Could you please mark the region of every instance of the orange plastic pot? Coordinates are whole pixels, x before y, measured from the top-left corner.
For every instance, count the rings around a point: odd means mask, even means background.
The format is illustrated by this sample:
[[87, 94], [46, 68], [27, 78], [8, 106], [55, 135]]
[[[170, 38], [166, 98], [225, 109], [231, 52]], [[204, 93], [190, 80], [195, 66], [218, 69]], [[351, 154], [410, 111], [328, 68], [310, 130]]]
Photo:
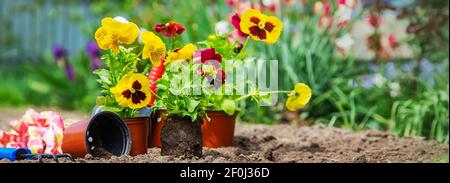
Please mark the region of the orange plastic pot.
[[206, 121], [208, 120], [203, 118], [204, 122], [202, 126], [203, 140], [203, 146], [206, 147], [216, 148], [221, 147], [233, 146], [234, 133], [236, 120], [236, 113], [231, 116], [222, 111], [210, 111], [206, 113], [210, 119], [210, 121]]
[[106, 153], [115, 155], [117, 156], [130, 154], [131, 146], [131, 137], [127, 126], [121, 118], [116, 113], [105, 111], [97, 114], [91, 118], [73, 124], [67, 127], [64, 132], [62, 148], [63, 152], [68, 153], [76, 157], [82, 158], [88, 153], [94, 156], [102, 156]]
[[[203, 138], [203, 146], [213, 148], [233, 146], [234, 133], [236, 121], [236, 114], [231, 116], [222, 111], [208, 111], [207, 114], [211, 121], [207, 121], [204, 117], [203, 120], [202, 130]], [[164, 111], [156, 111], [151, 121], [151, 132], [149, 136], [149, 147], [161, 147], [160, 140], [160, 131], [166, 120], [165, 118], [159, 118]]]
[[137, 118], [133, 118], [125, 119], [125, 122], [128, 127], [129, 130], [131, 135], [131, 150], [130, 154], [131, 156], [135, 156], [141, 154], [145, 154], [147, 153], [148, 143], [148, 135], [150, 118], [146, 117], [141, 117]]

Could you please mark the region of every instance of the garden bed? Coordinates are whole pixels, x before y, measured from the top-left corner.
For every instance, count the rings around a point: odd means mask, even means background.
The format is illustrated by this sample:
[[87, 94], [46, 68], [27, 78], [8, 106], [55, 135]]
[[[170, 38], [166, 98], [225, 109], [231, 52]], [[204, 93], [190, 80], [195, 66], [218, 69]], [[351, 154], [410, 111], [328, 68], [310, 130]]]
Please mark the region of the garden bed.
[[[144, 163], [207, 162], [221, 163], [226, 162], [290, 162], [294, 163], [325, 162], [350, 162], [361, 163], [384, 162], [436, 162], [448, 155], [448, 144], [441, 144], [435, 141], [429, 141], [414, 137], [397, 137], [385, 132], [366, 131], [360, 132], [351, 132], [345, 129], [333, 128], [329, 128], [322, 125], [317, 125], [310, 127], [301, 127], [287, 124], [269, 126], [264, 125], [238, 124], [236, 130], [235, 147], [231, 147], [214, 149], [203, 148], [203, 158], [180, 158], [169, 156], [160, 156], [160, 148], [153, 148], [148, 150], [148, 154], [132, 157], [128, 156], [116, 157], [112, 157], [108, 159], [99, 159], [88, 155], [83, 159], [75, 160], [80, 163], [123, 163], [127, 162], [140, 163]], [[7, 160], [0, 160], [0, 162], [10, 162]], [[38, 162], [36, 161], [20, 161], [23, 162]], [[69, 162], [66, 160], [60, 160], [63, 162]], [[52, 162], [48, 160], [45, 162]]]

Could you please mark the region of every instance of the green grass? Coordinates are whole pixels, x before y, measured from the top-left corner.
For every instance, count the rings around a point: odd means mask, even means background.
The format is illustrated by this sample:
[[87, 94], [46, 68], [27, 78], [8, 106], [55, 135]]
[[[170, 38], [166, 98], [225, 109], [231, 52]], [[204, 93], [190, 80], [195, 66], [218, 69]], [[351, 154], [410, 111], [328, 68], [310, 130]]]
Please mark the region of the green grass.
[[442, 156], [438, 159], [432, 162], [437, 163], [449, 163], [449, 155], [444, 155]]

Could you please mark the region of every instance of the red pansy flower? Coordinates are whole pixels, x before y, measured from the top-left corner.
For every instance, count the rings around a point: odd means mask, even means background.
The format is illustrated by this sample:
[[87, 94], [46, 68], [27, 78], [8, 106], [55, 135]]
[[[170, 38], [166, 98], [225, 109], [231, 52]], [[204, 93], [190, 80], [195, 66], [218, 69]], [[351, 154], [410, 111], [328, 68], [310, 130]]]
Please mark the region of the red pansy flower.
[[185, 29], [181, 24], [171, 21], [171, 22], [164, 24], [157, 24], [154, 26], [154, 30], [157, 32], [161, 33], [162, 35], [166, 37], [173, 38], [177, 36], [182, 34], [185, 30]]

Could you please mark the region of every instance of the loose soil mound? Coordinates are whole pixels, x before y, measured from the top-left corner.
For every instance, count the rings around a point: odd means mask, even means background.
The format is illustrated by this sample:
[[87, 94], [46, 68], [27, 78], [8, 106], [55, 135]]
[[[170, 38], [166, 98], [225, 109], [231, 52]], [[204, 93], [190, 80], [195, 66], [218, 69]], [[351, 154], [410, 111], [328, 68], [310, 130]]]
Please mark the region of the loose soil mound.
[[[448, 144], [440, 144], [435, 141], [428, 141], [414, 137], [397, 137], [385, 132], [366, 131], [362, 132], [352, 132], [344, 129], [334, 128], [329, 128], [322, 125], [317, 125], [310, 127], [300, 127], [293, 125], [273, 125], [275, 126], [239, 124], [236, 129], [235, 146], [231, 147], [213, 149], [203, 148], [203, 155], [201, 158], [195, 157], [190, 158], [167, 156], [160, 156], [160, 148], [155, 148], [149, 149], [147, 154], [134, 157], [126, 156], [103, 159], [95, 158], [89, 155], [82, 159], [76, 159], [80, 163], [120, 163], [124, 162], [143, 163], [194, 162], [211, 162], [215, 163], [230, 162], [286, 162], [290, 163], [317, 162], [354, 162], [361, 163], [384, 162], [434, 162], [446, 155], [448, 156], [449, 148]], [[7, 160], [1, 160], [0, 162], [10, 162]], [[37, 162], [35, 161], [20, 161], [23, 162]], [[66, 160], [60, 160], [63, 162], [69, 162]], [[45, 162], [51, 162], [49, 159]]]

